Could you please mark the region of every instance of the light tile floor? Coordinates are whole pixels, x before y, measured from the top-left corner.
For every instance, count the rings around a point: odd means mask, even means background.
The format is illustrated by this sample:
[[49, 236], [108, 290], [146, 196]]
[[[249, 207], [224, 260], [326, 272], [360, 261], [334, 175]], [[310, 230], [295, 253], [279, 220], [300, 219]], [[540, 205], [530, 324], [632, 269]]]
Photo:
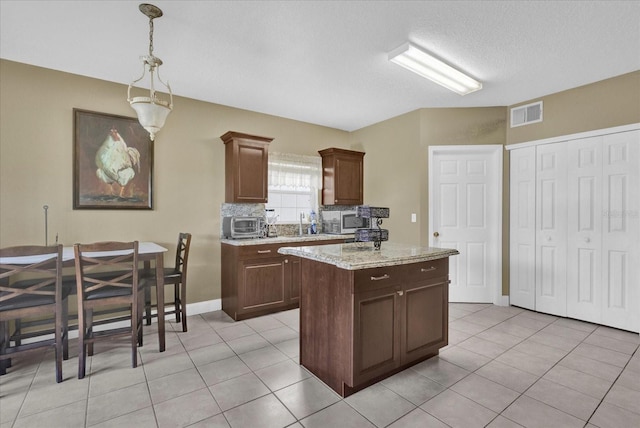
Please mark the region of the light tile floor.
[[56, 385], [52, 351], [26, 359], [14, 359], [14, 366], [0, 380], [0, 428], [17, 427], [242, 427], [484, 427], [640, 427], [640, 360], [639, 335], [587, 323], [514, 308], [480, 304], [450, 304], [450, 344], [437, 356], [382, 381], [347, 398], [342, 399], [298, 364], [299, 311], [295, 310], [235, 323], [221, 311], [189, 317], [189, 333], [181, 333], [173, 322], [167, 324], [167, 351], [158, 353], [155, 324], [145, 330], [146, 345], [139, 349], [141, 365], [132, 370], [127, 346], [124, 342], [96, 348], [96, 354], [89, 359], [87, 378], [77, 380], [77, 356], [64, 363], [64, 382]]

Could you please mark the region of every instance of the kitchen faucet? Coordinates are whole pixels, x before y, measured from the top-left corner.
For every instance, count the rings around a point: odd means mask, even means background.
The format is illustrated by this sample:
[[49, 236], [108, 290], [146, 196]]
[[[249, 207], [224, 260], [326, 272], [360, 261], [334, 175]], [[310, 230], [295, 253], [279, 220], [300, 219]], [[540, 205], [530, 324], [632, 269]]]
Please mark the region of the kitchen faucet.
[[299, 224], [299, 236], [301, 236], [303, 235], [302, 222], [303, 217], [303, 213], [301, 211], [300, 215]]

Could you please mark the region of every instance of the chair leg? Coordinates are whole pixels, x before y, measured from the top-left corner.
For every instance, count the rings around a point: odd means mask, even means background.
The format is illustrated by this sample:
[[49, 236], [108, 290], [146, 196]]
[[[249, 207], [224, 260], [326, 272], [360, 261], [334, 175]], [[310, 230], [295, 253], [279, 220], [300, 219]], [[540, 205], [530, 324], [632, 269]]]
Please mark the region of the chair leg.
[[[93, 309], [86, 309], [86, 338], [93, 339]], [[90, 340], [87, 345], [87, 356], [93, 356], [94, 352], [94, 341]]]
[[60, 312], [56, 312], [54, 325], [55, 329], [54, 335], [55, 345], [55, 356], [56, 378], [56, 382], [58, 383], [62, 382], [62, 366], [63, 348], [62, 343], [63, 331], [62, 322], [63, 314]]
[[176, 318], [176, 323], [180, 323], [181, 321], [181, 310], [180, 301], [179, 288], [179, 284], [174, 284], [174, 310]]
[[186, 284], [185, 282], [181, 282], [180, 287], [181, 287], [180, 300], [179, 298], [180, 311], [182, 318], [182, 324], [183, 332], [187, 332], [187, 323], [186, 302], [187, 302], [186, 297]]
[[151, 289], [152, 285], [150, 285], [144, 288], [144, 298], [145, 306], [146, 318], [146, 325], [151, 325]]
[[62, 342], [63, 356], [63, 360], [69, 360], [68, 333], [68, 302], [64, 301], [62, 305]]
[[[6, 351], [8, 344], [8, 323], [3, 320], [0, 324], [0, 355], [4, 355]], [[6, 369], [10, 367], [10, 359], [0, 359], [0, 375], [6, 375]]]
[[17, 346], [21, 346], [21, 336], [22, 332], [21, 327], [21, 319], [17, 318], [19, 319], [15, 319], [14, 323], [15, 331], [15, 345]]
[[85, 317], [84, 311], [82, 307], [79, 307], [78, 316], [78, 375], [78, 379], [82, 379], [85, 377], [86, 369], [86, 355], [87, 349], [85, 343], [86, 330]]
[[[140, 322], [139, 309], [140, 305], [137, 303], [131, 305], [131, 347], [132, 367], [135, 368], [137, 367], [137, 347], [139, 339], [139, 320]], [[138, 297], [143, 297], [139, 295]]]
[[136, 321], [137, 325], [137, 342], [139, 347], [143, 347], [143, 330], [144, 308], [145, 304], [143, 300], [139, 298], [138, 303], [138, 318], [140, 318]]

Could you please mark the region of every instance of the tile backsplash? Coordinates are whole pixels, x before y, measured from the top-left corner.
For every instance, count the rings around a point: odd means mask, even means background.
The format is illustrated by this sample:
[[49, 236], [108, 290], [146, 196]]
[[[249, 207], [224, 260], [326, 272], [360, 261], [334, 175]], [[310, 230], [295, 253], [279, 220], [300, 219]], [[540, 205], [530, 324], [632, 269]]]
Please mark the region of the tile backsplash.
[[[260, 203], [252, 204], [224, 203], [221, 205], [220, 214], [221, 218], [229, 216], [248, 216], [265, 217], [265, 204]], [[276, 228], [278, 236], [295, 236], [299, 235], [300, 224], [298, 222], [294, 223], [280, 223], [276, 225]], [[336, 205], [331, 206], [320, 206], [317, 221], [317, 230], [322, 233], [322, 211], [353, 210], [355, 206]], [[302, 223], [303, 234], [307, 234], [310, 224], [306, 218]], [[221, 227], [220, 234], [222, 237], [222, 221], [220, 222]]]

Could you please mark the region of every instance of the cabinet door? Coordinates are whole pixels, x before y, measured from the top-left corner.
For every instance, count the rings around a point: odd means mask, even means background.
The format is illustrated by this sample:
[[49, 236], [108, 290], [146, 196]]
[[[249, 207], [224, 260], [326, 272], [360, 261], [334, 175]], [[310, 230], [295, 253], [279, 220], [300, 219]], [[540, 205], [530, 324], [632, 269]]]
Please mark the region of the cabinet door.
[[601, 248], [602, 236], [601, 231], [602, 217], [602, 136], [568, 142], [568, 197], [567, 276], [567, 316], [595, 323], [601, 323]]
[[267, 203], [267, 188], [268, 160], [268, 148], [265, 144], [246, 141], [242, 141], [238, 143], [238, 157], [237, 162], [238, 170], [235, 178], [237, 191], [234, 197], [234, 202], [249, 203]]
[[322, 157], [323, 178], [322, 205], [361, 205], [363, 202], [363, 163], [364, 153], [360, 152], [335, 148], [329, 148], [318, 152]]
[[566, 143], [555, 143], [536, 147], [536, 270], [535, 274], [536, 292], [536, 310], [543, 312], [566, 317], [566, 269], [567, 235], [567, 174]]
[[640, 131], [631, 131], [603, 136], [603, 184], [602, 271], [603, 295], [602, 322], [606, 325], [638, 332], [640, 327], [640, 182]]
[[399, 325], [401, 317], [399, 313], [400, 286], [354, 294], [354, 312], [353, 365], [353, 386], [360, 384], [388, 372], [399, 366], [400, 358], [400, 342]]
[[535, 309], [535, 246], [536, 224], [535, 219], [536, 185], [535, 171], [536, 159], [535, 147], [528, 147], [510, 151], [510, 303], [531, 310]]
[[272, 138], [264, 137], [229, 131], [220, 137], [225, 145], [225, 203], [267, 203], [268, 150], [268, 146]]
[[363, 185], [362, 181], [363, 175], [363, 163], [361, 158], [336, 156], [335, 165], [335, 200], [334, 204], [343, 205], [359, 205], [363, 203]]
[[285, 298], [286, 268], [287, 264], [284, 257], [278, 257], [259, 260], [241, 262], [239, 285], [239, 303], [241, 307], [239, 311], [247, 312], [263, 310], [272, 307], [282, 306], [285, 302]]
[[446, 277], [414, 283], [406, 286], [401, 311], [403, 318], [402, 326], [403, 336], [401, 342], [401, 364], [406, 364], [435, 353], [440, 348], [447, 345], [448, 341], [448, 282]]

